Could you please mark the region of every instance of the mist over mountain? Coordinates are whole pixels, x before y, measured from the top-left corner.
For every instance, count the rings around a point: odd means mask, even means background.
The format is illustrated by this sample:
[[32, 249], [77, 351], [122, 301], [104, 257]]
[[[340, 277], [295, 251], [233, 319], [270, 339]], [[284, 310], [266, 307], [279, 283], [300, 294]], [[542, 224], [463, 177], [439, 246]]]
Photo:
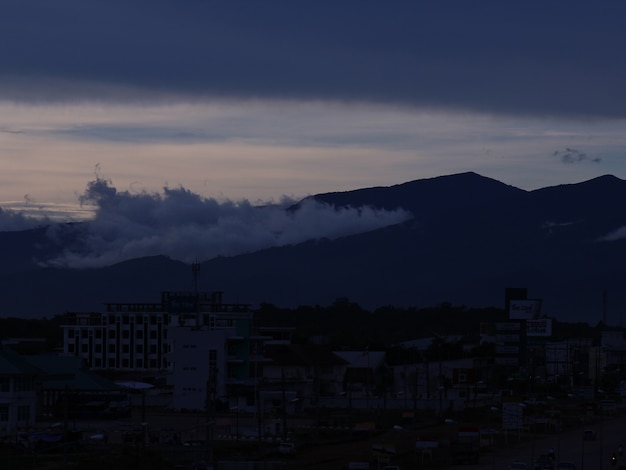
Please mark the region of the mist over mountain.
[[[626, 214], [620, 203], [626, 199], [626, 181], [608, 175], [581, 183], [525, 191], [472, 172], [413, 181], [393, 186], [315, 195], [299, 201], [284, 200], [276, 204], [255, 205], [247, 201], [220, 201], [203, 198], [183, 188], [165, 188], [161, 194], [119, 192], [109, 181], [99, 178], [89, 183], [80, 201], [95, 206], [94, 220], [68, 224], [55, 224], [4, 211], [0, 213], [1, 286], [3, 305], [0, 316], [47, 317], [67, 311], [100, 310], [104, 302], [158, 302], [160, 290], [191, 290], [194, 285], [190, 264], [195, 260], [202, 262], [197, 286], [203, 290], [224, 290], [224, 301], [257, 304], [265, 302], [281, 306], [326, 305], [343, 296], [371, 310], [384, 305], [425, 307], [444, 302], [475, 307], [502, 306], [505, 287], [528, 287], [530, 296], [544, 299], [543, 313], [565, 320], [596, 323], [605, 317], [609, 323], [621, 324], [626, 307]], [[608, 304], [602, 304], [603, 291], [607, 293]]]

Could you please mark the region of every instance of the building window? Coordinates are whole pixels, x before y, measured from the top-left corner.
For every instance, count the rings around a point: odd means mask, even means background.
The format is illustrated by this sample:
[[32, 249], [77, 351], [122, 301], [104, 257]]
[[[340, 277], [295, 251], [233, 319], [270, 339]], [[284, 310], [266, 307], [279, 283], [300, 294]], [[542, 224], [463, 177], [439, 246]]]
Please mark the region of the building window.
[[122, 334], [122, 338], [125, 339], [129, 339], [130, 337], [130, 331], [128, 330], [123, 330]]
[[0, 422], [7, 422], [9, 418], [9, 407], [6, 405], [0, 405]]
[[96, 331], [95, 329], [95, 336], [97, 339], [101, 339], [102, 337], [102, 331], [101, 329], [97, 329]]
[[124, 344], [122, 347], [122, 353], [127, 354], [130, 352], [130, 346], [128, 344]]
[[136, 352], [139, 353], [143, 353], [143, 345], [137, 345], [136, 348]]
[[68, 353], [74, 353], [75, 349], [74, 344], [68, 344], [67, 347]]
[[16, 393], [17, 392], [30, 391], [34, 389], [34, 383], [32, 379], [28, 378], [20, 378], [14, 380], [14, 385]]
[[139, 368], [143, 368], [143, 360], [141, 359], [137, 359], [136, 362], [136, 367]]
[[7, 377], [0, 377], [0, 392], [9, 392], [10, 390], [10, 379]]
[[115, 359], [112, 358], [108, 360], [108, 367], [111, 368], [115, 368]]
[[84, 353], [88, 353], [88, 344], [82, 344], [81, 347], [81, 352]]
[[123, 359], [122, 362], [122, 367], [124, 368], [128, 368], [129, 366], [129, 360], [127, 359]]
[[213, 374], [217, 372], [217, 350], [213, 349], [210, 349], [209, 352], [209, 362], [208, 360], [209, 372], [211, 374]]
[[116, 338], [116, 334], [115, 330], [111, 329], [108, 334], [109, 339], [114, 339]]
[[30, 420], [30, 406], [26, 405], [21, 405], [17, 407], [17, 417], [18, 421], [26, 422]]
[[108, 348], [108, 352], [111, 353], [115, 353], [116, 351], [116, 349], [115, 344], [109, 344]]
[[137, 330], [136, 333], [136, 338], [139, 339], [143, 339], [143, 330]]

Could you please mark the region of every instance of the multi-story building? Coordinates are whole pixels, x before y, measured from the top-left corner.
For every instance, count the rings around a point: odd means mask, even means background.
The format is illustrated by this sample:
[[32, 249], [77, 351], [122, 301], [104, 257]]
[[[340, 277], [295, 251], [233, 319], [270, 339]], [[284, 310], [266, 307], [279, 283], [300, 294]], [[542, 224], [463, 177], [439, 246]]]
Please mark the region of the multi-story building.
[[77, 313], [71, 312], [65, 314], [65, 320], [62, 326], [64, 338], [64, 355], [78, 356], [84, 359], [89, 367], [95, 370], [138, 371], [155, 372], [171, 370], [171, 357], [170, 352], [172, 344], [168, 335], [177, 327], [184, 327], [188, 330], [203, 327], [213, 329], [218, 324], [234, 324], [234, 314], [246, 313], [251, 316], [248, 305], [242, 304], [223, 304], [221, 292], [165, 292], [161, 293], [161, 303], [106, 303], [104, 312]]
[[166, 292], [161, 293], [161, 303], [107, 303], [103, 313], [67, 313], [62, 327], [64, 336], [64, 354], [82, 357], [91, 369], [156, 374], [167, 373], [169, 383], [173, 389], [172, 408], [205, 409], [209, 399], [216, 401], [227, 401], [232, 404], [254, 401], [254, 389], [260, 378], [264, 342], [283, 342], [290, 332], [286, 329], [262, 330], [253, 326], [253, 313], [247, 304], [226, 304], [222, 302], [222, 292]]
[[0, 436], [11, 433], [18, 427], [25, 427], [32, 426], [35, 421], [36, 396], [35, 385], [35, 379], [42, 372], [28, 363], [15, 352], [0, 346]]

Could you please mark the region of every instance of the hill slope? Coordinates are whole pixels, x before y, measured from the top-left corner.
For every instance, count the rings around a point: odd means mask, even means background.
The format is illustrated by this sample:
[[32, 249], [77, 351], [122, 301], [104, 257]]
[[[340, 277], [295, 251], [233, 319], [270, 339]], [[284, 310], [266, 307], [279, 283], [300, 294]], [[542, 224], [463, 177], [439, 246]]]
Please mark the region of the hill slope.
[[[311, 196], [334, 207], [405, 208], [414, 217], [400, 224], [334, 240], [322, 239], [230, 257], [213, 258], [202, 263], [198, 287], [204, 290], [225, 290], [225, 301], [256, 304], [266, 302], [282, 306], [329, 304], [341, 296], [371, 309], [384, 305], [423, 307], [445, 302], [477, 307], [502, 306], [504, 288], [514, 286], [529, 287], [530, 295], [544, 299], [544, 312], [565, 320], [598, 322], [602, 317], [602, 291], [608, 291], [608, 321], [621, 322], [620, 313], [626, 306], [626, 269], [626, 238], [601, 242], [602, 238], [626, 225], [626, 216], [620, 202], [626, 199], [626, 182], [609, 175], [581, 183], [526, 191], [471, 173], [414, 181], [394, 186]], [[3, 249], [21, 253], [12, 269], [6, 262], [2, 270], [3, 315], [48, 316], [67, 310], [97, 310], [103, 302], [157, 302], [161, 290], [191, 290], [193, 282], [190, 266], [161, 256], [134, 260], [106, 268], [83, 270], [38, 268], [28, 265], [25, 245], [10, 247], [6, 243], [17, 244], [18, 237], [2, 237]]]

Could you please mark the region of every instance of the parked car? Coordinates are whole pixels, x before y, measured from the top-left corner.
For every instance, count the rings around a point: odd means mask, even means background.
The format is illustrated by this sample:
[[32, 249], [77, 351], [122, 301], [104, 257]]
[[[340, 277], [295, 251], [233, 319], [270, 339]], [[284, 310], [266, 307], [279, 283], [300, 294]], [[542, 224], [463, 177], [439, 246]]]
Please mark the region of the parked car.
[[576, 470], [576, 465], [572, 462], [561, 462], [557, 465], [556, 470]]
[[583, 440], [588, 441], [595, 441], [596, 439], [596, 432], [588, 429], [583, 431]]
[[553, 458], [549, 455], [547, 454], [543, 454], [537, 459], [535, 463], [534, 470], [554, 470], [554, 462]]
[[525, 462], [521, 462], [517, 461], [510, 464], [512, 465], [509, 466], [509, 470], [530, 470], [529, 467], [529, 465]]
[[295, 447], [294, 443], [290, 442], [280, 442], [278, 446], [278, 453], [285, 455], [291, 456], [295, 455]]

